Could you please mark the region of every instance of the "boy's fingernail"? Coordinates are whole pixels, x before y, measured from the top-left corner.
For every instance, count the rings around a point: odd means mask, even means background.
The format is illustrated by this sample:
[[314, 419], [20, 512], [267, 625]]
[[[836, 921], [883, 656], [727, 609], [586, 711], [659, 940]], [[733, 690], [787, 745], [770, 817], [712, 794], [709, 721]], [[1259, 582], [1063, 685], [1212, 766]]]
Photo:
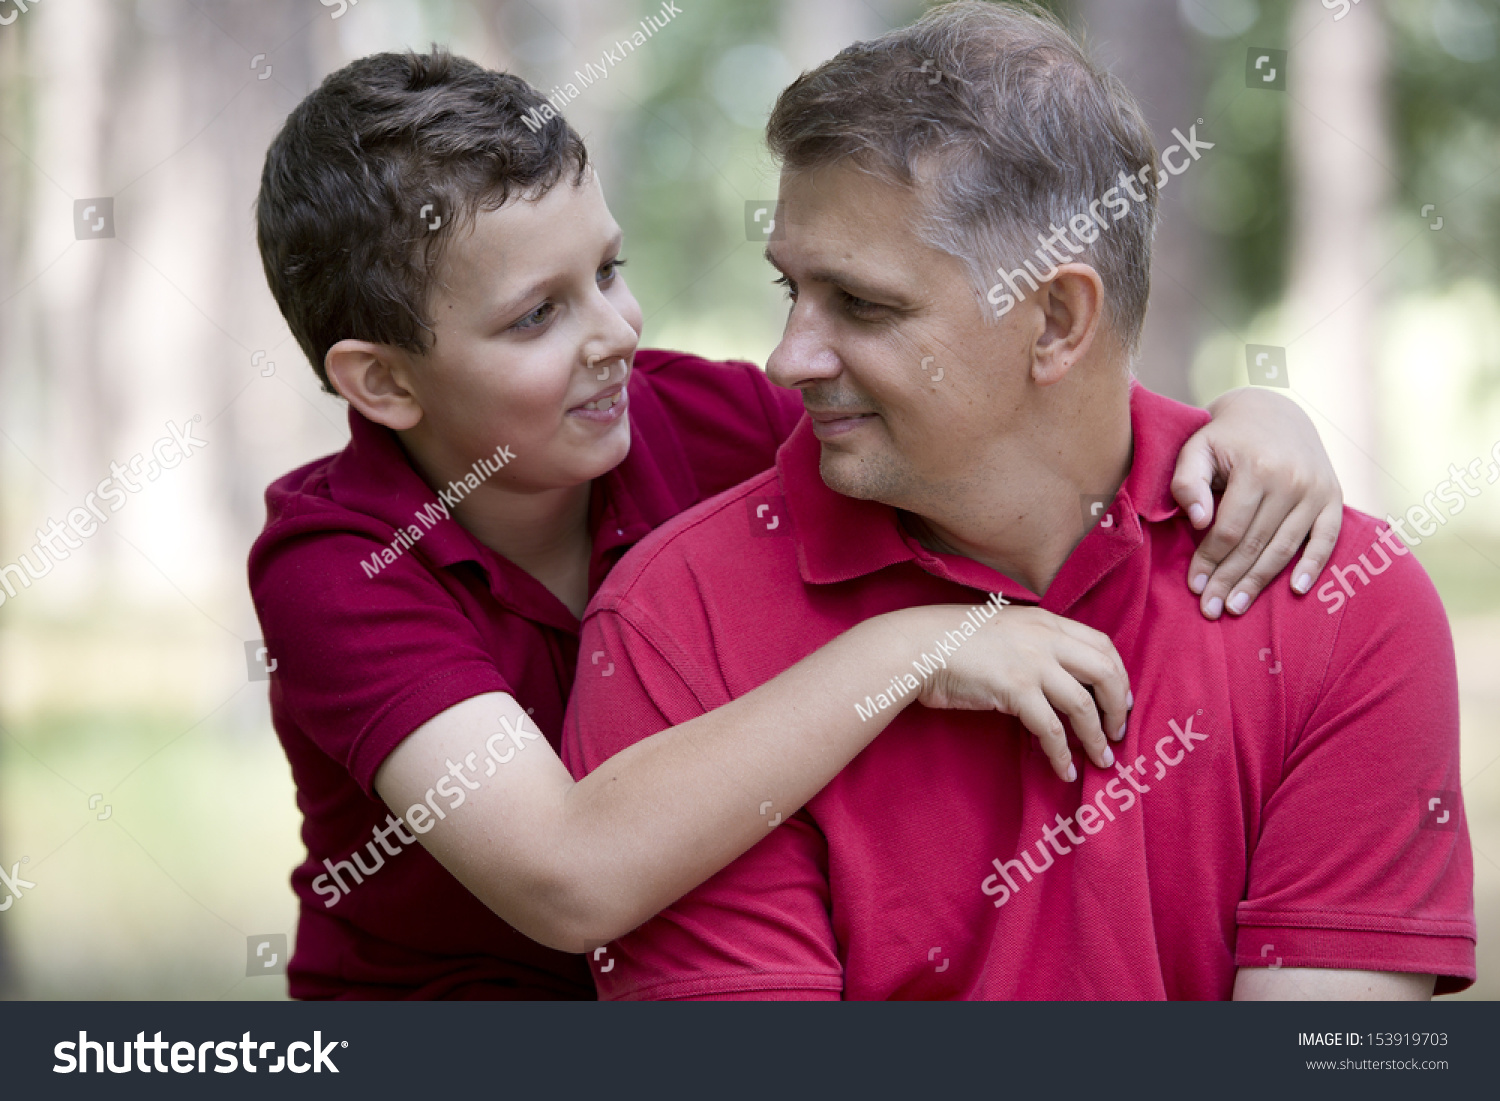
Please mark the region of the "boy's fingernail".
[[1070, 763], [1067, 776], [1067, 779], [1069, 783], [1077, 781], [1077, 772], [1076, 765]]
[[1305, 594], [1310, 588], [1312, 584], [1312, 578], [1309, 573], [1305, 572], [1296, 577], [1293, 586], [1294, 590], [1300, 594]]
[[1203, 522], [1207, 514], [1206, 510], [1202, 504], [1195, 503], [1190, 506], [1188, 510], [1191, 521], [1196, 525]]
[[1133, 708], [1133, 691], [1127, 691], [1127, 710]]
[[1128, 723], [1122, 723], [1121, 727], [1113, 734], [1112, 739], [1117, 742], [1122, 740], [1125, 735]]
[[1228, 603], [1229, 610], [1236, 615], [1242, 614], [1248, 608], [1250, 601], [1250, 597], [1248, 593], [1241, 591], [1232, 595]]
[[1224, 605], [1222, 599], [1215, 597], [1209, 601], [1206, 610], [1206, 615], [1210, 618], [1218, 618], [1222, 613]]
[[1115, 764], [1115, 759], [1112, 751], [1107, 745], [1104, 749], [1102, 757], [1105, 767], [1111, 767]]
[[1207, 573], [1195, 576], [1192, 580], [1190, 587], [1195, 594], [1201, 594], [1205, 589], [1209, 579]]

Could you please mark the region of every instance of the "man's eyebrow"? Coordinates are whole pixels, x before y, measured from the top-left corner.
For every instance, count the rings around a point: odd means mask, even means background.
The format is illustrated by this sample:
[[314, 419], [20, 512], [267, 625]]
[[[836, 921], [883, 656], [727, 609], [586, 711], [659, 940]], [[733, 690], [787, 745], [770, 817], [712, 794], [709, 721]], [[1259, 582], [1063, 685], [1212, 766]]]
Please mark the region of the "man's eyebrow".
[[[818, 269], [809, 273], [806, 278], [812, 281], [827, 283], [839, 287], [854, 296], [874, 301], [888, 301], [905, 302], [907, 296], [895, 289], [868, 282], [857, 276], [849, 273], [830, 269]], [[773, 255], [769, 245], [764, 251], [764, 258], [779, 272], [786, 274]]]

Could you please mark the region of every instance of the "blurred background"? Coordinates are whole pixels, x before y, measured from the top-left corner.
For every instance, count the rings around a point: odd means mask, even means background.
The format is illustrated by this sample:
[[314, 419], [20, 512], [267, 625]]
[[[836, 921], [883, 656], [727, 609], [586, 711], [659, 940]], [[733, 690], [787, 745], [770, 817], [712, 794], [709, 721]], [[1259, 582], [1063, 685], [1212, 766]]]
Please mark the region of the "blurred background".
[[[368, 52], [441, 44], [551, 91], [659, 8], [642, 0], [0, 0], [0, 566], [19, 561], [51, 518], [62, 521], [101, 480], [186, 421], [207, 446], [140, 485], [93, 535], [0, 607], [0, 862], [34, 884], [0, 914], [0, 992], [20, 998], [285, 998], [284, 977], [247, 974], [247, 945], [295, 930], [289, 872], [302, 856], [293, 786], [268, 719], [265, 670], [244, 570], [269, 480], [346, 442], [344, 407], [321, 392], [265, 289], [251, 210], [265, 148], [289, 110], [329, 72]], [[1141, 378], [1155, 389], [1198, 404], [1251, 380], [1250, 344], [1267, 348], [1334, 455], [1351, 504], [1371, 512], [1404, 511], [1500, 440], [1500, 5], [1491, 0], [1061, 0], [1054, 4], [1141, 100], [1162, 147], [1175, 127], [1213, 145], [1165, 190]], [[630, 282], [646, 313], [645, 344], [764, 362], [785, 314], [746, 207], [777, 193], [760, 134], [771, 102], [787, 81], [850, 43], [912, 20], [925, 5], [904, 0], [681, 0], [681, 13], [569, 105], [625, 232]], [[1437, 582], [1454, 625], [1463, 697], [1463, 777], [1476, 866], [1481, 982], [1463, 997], [1500, 996], [1500, 484], [1482, 492], [1415, 552]]]

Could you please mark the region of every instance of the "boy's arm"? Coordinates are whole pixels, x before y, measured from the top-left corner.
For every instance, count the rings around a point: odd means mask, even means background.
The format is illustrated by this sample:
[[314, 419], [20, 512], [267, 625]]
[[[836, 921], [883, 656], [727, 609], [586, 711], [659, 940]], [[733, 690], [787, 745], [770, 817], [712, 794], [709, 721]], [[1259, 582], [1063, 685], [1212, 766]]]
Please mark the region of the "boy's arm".
[[1188, 441], [1180, 455], [1172, 485], [1174, 498], [1186, 510], [1195, 528], [1202, 529], [1214, 518], [1214, 486], [1225, 487], [1216, 520], [1191, 561], [1187, 580], [1207, 618], [1216, 619], [1226, 611], [1238, 616], [1289, 562], [1306, 540], [1307, 546], [1290, 578], [1294, 591], [1307, 594], [1328, 561], [1342, 524], [1342, 497], [1339, 483], [1313, 423], [1294, 402], [1280, 395], [1252, 387], [1227, 392], [1207, 407], [1214, 418]]
[[[467, 700], [418, 728], [392, 752], [375, 776], [376, 791], [399, 816], [420, 805], [443, 807], [446, 819], [427, 822], [422, 844], [479, 899], [520, 932], [562, 951], [585, 952], [633, 928], [724, 866], [767, 834], [771, 815], [759, 813], [766, 801], [789, 817], [891, 721], [899, 706], [861, 722], [850, 702], [878, 688], [911, 659], [894, 655], [905, 646], [891, 617], [878, 617], [857, 626], [762, 688], [716, 710], [679, 711], [677, 726], [665, 715], [613, 712], [606, 740], [621, 749], [577, 784], [512, 696], [495, 692]], [[606, 686], [614, 698], [631, 687], [639, 662], [622, 641], [588, 632], [582, 652], [605, 649], [614, 666]], [[446, 804], [436, 784], [448, 776], [464, 796]], [[588, 669], [580, 676], [597, 680], [601, 670]]]
[[375, 776], [375, 789], [447, 869], [486, 905], [524, 934], [558, 949], [580, 952], [602, 945], [638, 925], [730, 863], [803, 805], [915, 698], [946, 706], [1016, 713], [1041, 739], [1060, 774], [1073, 767], [1056, 709], [1068, 715], [1096, 765], [1113, 762], [1102, 730], [1123, 735], [1129, 691], [1123, 665], [1105, 636], [1036, 609], [1005, 609], [949, 661], [950, 668], [892, 707], [863, 719], [853, 702], [883, 690], [930, 638], [963, 614], [962, 607], [911, 608], [869, 619], [737, 700], [718, 682], [687, 686], [679, 661], [665, 661], [648, 641], [611, 614], [595, 612], [586, 623], [581, 653], [609, 653], [609, 671], [585, 663], [574, 693], [589, 736], [583, 739], [571, 710], [565, 744], [583, 743], [581, 766], [594, 769], [577, 784], [510, 695], [492, 692], [460, 703], [419, 727], [390, 754]]

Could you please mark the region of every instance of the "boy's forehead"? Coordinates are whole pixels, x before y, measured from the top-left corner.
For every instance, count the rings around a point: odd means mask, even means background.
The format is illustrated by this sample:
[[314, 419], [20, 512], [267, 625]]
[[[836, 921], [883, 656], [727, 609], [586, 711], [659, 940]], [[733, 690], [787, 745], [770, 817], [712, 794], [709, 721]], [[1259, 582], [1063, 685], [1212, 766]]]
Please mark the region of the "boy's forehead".
[[527, 285], [550, 274], [568, 271], [582, 263], [592, 268], [603, 258], [598, 253], [620, 232], [592, 175], [576, 185], [564, 179], [538, 198], [513, 197], [497, 209], [477, 211], [470, 226], [450, 243], [444, 258], [446, 294], [458, 298], [473, 296], [485, 301], [519, 292]]

